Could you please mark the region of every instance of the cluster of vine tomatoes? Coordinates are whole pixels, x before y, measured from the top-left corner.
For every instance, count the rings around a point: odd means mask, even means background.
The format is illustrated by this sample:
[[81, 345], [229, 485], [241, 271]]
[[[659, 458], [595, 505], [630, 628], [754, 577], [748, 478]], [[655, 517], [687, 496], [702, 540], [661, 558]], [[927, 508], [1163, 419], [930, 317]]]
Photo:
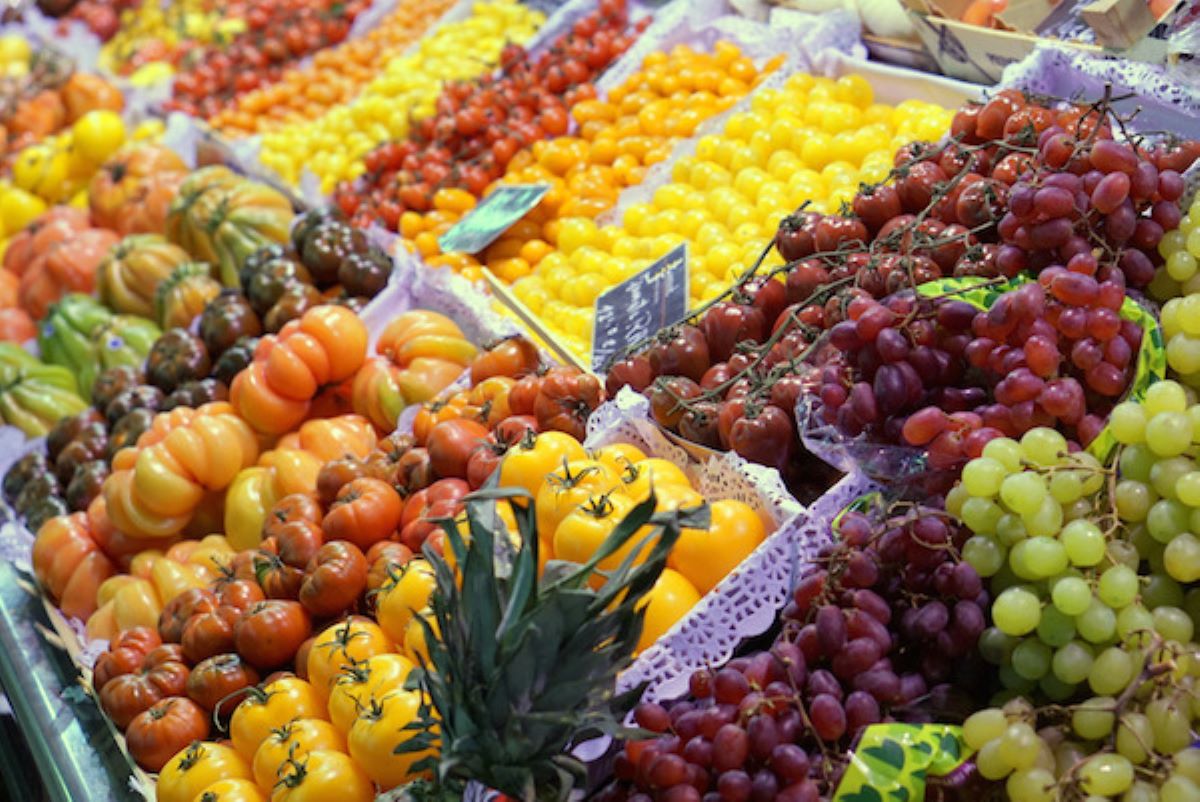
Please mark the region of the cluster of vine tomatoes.
[[430, 211], [435, 192], [446, 187], [463, 188], [478, 197], [503, 174], [510, 160], [524, 147], [546, 138], [566, 135], [570, 124], [569, 110], [575, 103], [596, 97], [593, 80], [628, 47], [644, 25], [638, 24], [631, 32], [625, 0], [603, 0], [596, 11], [583, 17], [541, 54], [531, 58], [522, 46], [510, 43], [501, 54], [501, 75], [484, 77], [475, 82], [448, 83], [437, 100], [435, 116], [417, 122], [406, 140], [384, 143], [365, 156], [366, 175], [357, 181], [342, 183], [335, 192], [335, 201], [343, 211], [365, 224], [378, 219], [394, 231], [403, 211]]
[[225, 46], [214, 44], [198, 48], [189, 53], [180, 72], [175, 77], [172, 97], [163, 106], [170, 111], [179, 111], [195, 116], [209, 117], [215, 114], [233, 98], [279, 80], [285, 68], [297, 61], [324, 48], [345, 41], [354, 18], [370, 5], [363, 0], [306, 2], [302, 0], [260, 0], [245, 9], [246, 30]]

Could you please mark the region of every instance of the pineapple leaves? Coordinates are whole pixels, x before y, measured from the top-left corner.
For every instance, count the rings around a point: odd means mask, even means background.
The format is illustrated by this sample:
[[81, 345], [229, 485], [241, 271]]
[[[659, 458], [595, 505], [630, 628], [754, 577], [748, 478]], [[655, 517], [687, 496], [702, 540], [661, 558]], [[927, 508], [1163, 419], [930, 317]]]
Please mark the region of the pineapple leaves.
[[[424, 765], [435, 770], [437, 799], [455, 798], [472, 780], [528, 802], [567, 799], [572, 790], [586, 787], [586, 768], [568, 753], [572, 744], [596, 734], [619, 735], [628, 732], [621, 722], [640, 696], [640, 689], [616, 695], [615, 679], [630, 663], [641, 632], [645, 597], [657, 581], [681, 529], [708, 527], [708, 508], [657, 513], [655, 495], [635, 506], [583, 564], [551, 561], [538, 581], [538, 536], [533, 498], [523, 490], [496, 487], [495, 475], [484, 487], [465, 498], [466, 520], [439, 520], [456, 569], [429, 548], [425, 553], [434, 567], [436, 586], [430, 602], [434, 621], [420, 619], [429, 653], [410, 681], [424, 693], [418, 721], [405, 728], [408, 738], [395, 751], [405, 754], [440, 745], [440, 757]], [[496, 508], [511, 503], [520, 544], [515, 543]], [[597, 566], [633, 544], [631, 552], [613, 571], [601, 572]]]

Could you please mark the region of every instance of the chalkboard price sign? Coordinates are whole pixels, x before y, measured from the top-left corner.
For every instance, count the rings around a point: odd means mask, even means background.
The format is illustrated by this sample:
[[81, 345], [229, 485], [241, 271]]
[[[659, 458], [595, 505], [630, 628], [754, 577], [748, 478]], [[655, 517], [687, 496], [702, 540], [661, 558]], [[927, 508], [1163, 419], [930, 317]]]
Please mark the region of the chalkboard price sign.
[[526, 213], [537, 205], [549, 189], [549, 184], [509, 185], [501, 186], [479, 201], [475, 208], [439, 238], [438, 243], [442, 253], [458, 252], [472, 254], [480, 252], [494, 241]]
[[595, 302], [592, 360], [593, 371], [605, 370], [608, 361], [626, 347], [646, 339], [662, 328], [670, 326], [684, 318], [687, 312], [689, 283], [685, 245], [680, 245], [639, 273], [601, 294]]

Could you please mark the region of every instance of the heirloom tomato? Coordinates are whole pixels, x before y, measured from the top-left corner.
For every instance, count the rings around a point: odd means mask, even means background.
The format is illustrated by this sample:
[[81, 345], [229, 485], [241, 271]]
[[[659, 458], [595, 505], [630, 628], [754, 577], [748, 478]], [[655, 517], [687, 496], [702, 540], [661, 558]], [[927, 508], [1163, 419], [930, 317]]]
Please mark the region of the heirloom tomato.
[[334, 681], [343, 668], [376, 655], [385, 654], [393, 650], [393, 643], [378, 624], [365, 617], [354, 616], [346, 620], [328, 627], [317, 636], [309, 652], [306, 663], [309, 681], [318, 695], [324, 698], [328, 696]]
[[303, 761], [287, 762], [271, 796], [271, 802], [328, 802], [333, 799], [342, 802], [373, 802], [376, 796], [373, 782], [355, 760], [346, 754], [329, 750], [320, 749], [309, 753]]
[[346, 541], [332, 541], [321, 546], [312, 557], [305, 569], [303, 582], [299, 589], [299, 601], [314, 616], [328, 618], [354, 607], [366, 588], [368, 564], [361, 550], [356, 546]]
[[621, 486], [620, 479], [604, 464], [596, 460], [587, 459], [562, 464], [546, 476], [536, 495], [535, 504], [538, 534], [542, 537], [551, 541], [559, 522], [577, 507], [593, 496], [602, 494]]
[[386, 482], [368, 477], [363, 477], [352, 481], [342, 487], [323, 520], [322, 527], [328, 540], [346, 540], [362, 549], [367, 549], [376, 542], [387, 539], [398, 528], [403, 510], [403, 503], [396, 491]]
[[268, 798], [262, 790], [252, 780], [244, 779], [222, 779], [204, 788], [191, 802], [268, 802]]
[[252, 776], [247, 761], [232, 748], [216, 743], [197, 740], [190, 744], [170, 758], [159, 773], [156, 789], [157, 802], [195, 802], [199, 795], [220, 781], [250, 780]]
[[134, 718], [165, 698], [184, 696], [189, 672], [178, 645], [164, 645], [151, 650], [144, 659], [138, 671], [113, 678], [99, 691], [100, 706], [121, 730], [126, 729]]
[[483, 425], [473, 420], [463, 418], [438, 423], [430, 432], [426, 446], [429, 452], [431, 465], [435, 473], [442, 478], [456, 478], [465, 479], [467, 475], [467, 463], [473, 453], [481, 447], [486, 447], [489, 437], [489, 430]]
[[226, 653], [207, 658], [193, 667], [186, 684], [187, 696], [205, 709], [219, 717], [232, 710], [245, 696], [249, 687], [259, 683], [259, 673], [236, 654]]
[[[511, 447], [501, 463], [499, 480], [502, 487], [524, 488], [534, 499], [546, 477], [566, 462], [585, 460], [587, 455], [583, 447], [576, 438], [562, 432], [544, 431], [538, 434], [530, 436]], [[526, 504], [525, 499], [517, 498], [512, 502], [522, 506]]]
[[314, 750], [345, 751], [345, 738], [328, 721], [314, 718], [296, 718], [271, 731], [255, 753], [252, 765], [254, 779], [262, 788], [272, 788], [278, 780], [289, 758], [300, 759]]
[[403, 643], [408, 625], [415, 612], [425, 608], [436, 584], [435, 574], [432, 568], [424, 558], [417, 557], [408, 562], [401, 570], [398, 577], [385, 585], [376, 598], [376, 616], [381, 628], [396, 644]]
[[707, 530], [684, 529], [668, 558], [668, 566], [689, 580], [699, 593], [705, 594], [755, 550], [766, 537], [766, 530], [760, 518], [750, 506], [737, 500], [718, 500], [710, 505], [711, 524]]
[[409, 659], [399, 654], [387, 653], [373, 656], [364, 660], [350, 663], [335, 677], [328, 703], [330, 719], [334, 727], [344, 735], [349, 732], [361, 708], [372, 698], [381, 698], [390, 691], [402, 688], [414, 666]]
[[295, 718], [327, 718], [326, 707], [309, 682], [293, 677], [284, 677], [259, 688], [254, 688], [235, 710], [231, 719], [229, 730], [233, 746], [242, 757], [248, 761], [252, 760], [258, 748], [272, 730], [280, 728]]
[[366, 700], [351, 728], [347, 738], [349, 752], [356, 762], [365, 769], [368, 776], [385, 791], [417, 778], [412, 772], [412, 765], [428, 755], [430, 751], [396, 753], [396, 748], [411, 736], [404, 728], [417, 718], [421, 700], [420, 692], [395, 690], [383, 695]]
[[140, 767], [150, 772], [159, 772], [173, 756], [192, 742], [206, 738], [209, 732], [209, 720], [206, 711], [188, 698], [175, 696], [163, 699], [133, 719], [125, 731], [126, 743], [130, 755]]

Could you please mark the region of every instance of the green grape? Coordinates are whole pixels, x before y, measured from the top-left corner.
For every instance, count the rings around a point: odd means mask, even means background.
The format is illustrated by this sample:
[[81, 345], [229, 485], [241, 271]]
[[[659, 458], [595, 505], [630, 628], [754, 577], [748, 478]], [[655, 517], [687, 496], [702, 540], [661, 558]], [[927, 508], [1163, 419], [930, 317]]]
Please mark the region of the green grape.
[[1153, 464], [1150, 469], [1149, 482], [1151, 488], [1158, 497], [1178, 500], [1176, 494], [1176, 485], [1181, 477], [1197, 469], [1195, 461], [1186, 456], [1178, 456], [1159, 461]]
[[975, 756], [977, 769], [984, 778], [990, 780], [999, 780], [1005, 778], [1014, 768], [1003, 759], [1000, 747], [1001, 740], [997, 739], [984, 744]]
[[1091, 498], [1087, 497], [1077, 500], [1065, 506], [1063, 514], [1064, 522], [1069, 522], [1075, 520], [1091, 518], [1093, 511], [1093, 502]]
[[1136, 669], [1133, 655], [1117, 647], [1110, 647], [1101, 652], [1096, 658], [1089, 673], [1088, 682], [1093, 692], [1099, 695], [1114, 695], [1124, 690], [1134, 675]]
[[1190, 507], [1200, 507], [1200, 471], [1191, 471], [1179, 478], [1175, 485], [1175, 492], [1179, 501]]
[[1004, 688], [1012, 691], [1019, 696], [1023, 696], [1031, 692], [1037, 685], [1036, 681], [1027, 679], [1021, 676], [1009, 665], [1002, 665], [998, 671], [998, 676]]
[[1093, 598], [1092, 590], [1086, 581], [1080, 578], [1072, 577], [1067, 577], [1056, 582], [1051, 593], [1051, 599], [1055, 607], [1064, 614], [1071, 616], [1079, 616], [1090, 608]]
[[1058, 471], [1051, 475], [1049, 482], [1049, 489], [1051, 497], [1056, 501], [1063, 505], [1069, 504], [1080, 498], [1084, 493], [1084, 483], [1081, 472], [1069, 471]]
[[1181, 332], [1169, 339], [1166, 345], [1166, 355], [1168, 363], [1172, 369], [1181, 374], [1189, 375], [1200, 371], [1200, 339]]
[[1041, 603], [1034, 593], [1024, 587], [1017, 586], [1008, 588], [998, 595], [993, 603], [992, 614], [995, 625], [1006, 634], [1016, 636], [1026, 635], [1037, 627], [1041, 612]]
[[[1179, 313], [1181, 305], [1181, 298], [1174, 297], [1164, 303], [1160, 311], [1160, 322], [1164, 338], [1168, 338], [1181, 331], [1179, 320]], [[1172, 235], [1178, 235], [1178, 231], [1173, 231], [1166, 234], [1160, 244], [1160, 254], [1167, 259], [1172, 251], [1162, 252], [1162, 244], [1168, 241]]]
[[1153, 749], [1160, 754], [1175, 754], [1188, 747], [1192, 743], [1190, 722], [1187, 711], [1176, 705], [1170, 698], [1160, 697], [1149, 702], [1145, 709], [1145, 714], [1152, 728], [1153, 734]]
[[1011, 654], [1018, 641], [1014, 638], [1002, 632], [996, 626], [986, 628], [981, 634], [978, 643], [978, 648], [982, 657], [991, 664], [998, 665], [1008, 662]]
[[1052, 536], [1058, 533], [1063, 523], [1063, 513], [1062, 506], [1050, 496], [1046, 495], [1043, 499], [1037, 511], [1032, 514], [1023, 514], [1021, 517], [1025, 527], [1031, 536]]
[[1120, 716], [1117, 725], [1115, 744], [1118, 752], [1135, 764], [1140, 764], [1146, 761], [1153, 746], [1154, 734], [1149, 718], [1144, 714], [1133, 712], [1126, 712]]
[[1200, 785], [1180, 773], [1174, 773], [1159, 787], [1159, 802], [1200, 802]]
[[1097, 565], [1104, 558], [1106, 551], [1106, 543], [1103, 533], [1093, 522], [1086, 520], [1077, 520], [1069, 523], [1061, 530], [1060, 538], [1068, 558], [1072, 565], [1085, 567]]
[[981, 455], [1001, 463], [1009, 473], [1016, 473], [1022, 469], [1020, 444], [1015, 440], [1006, 437], [1002, 437], [991, 440], [985, 445]]
[[1151, 574], [1141, 594], [1142, 600], [1145, 606], [1150, 609], [1165, 605], [1179, 607], [1183, 605], [1185, 598], [1182, 586], [1172, 578], [1163, 574]]
[[963, 502], [961, 513], [962, 520], [972, 531], [981, 534], [989, 534], [993, 533], [998, 522], [1004, 513], [1002, 509], [990, 499], [972, 497]]
[[[1117, 636], [1124, 641], [1136, 632], [1148, 632], [1154, 629], [1154, 619], [1151, 613], [1141, 604], [1133, 603], [1120, 610], [1117, 616]], [[1139, 643], [1145, 640], [1145, 636], [1140, 636], [1135, 640]]]
[[1150, 783], [1145, 781], [1136, 780], [1130, 788], [1121, 798], [1121, 802], [1158, 802], [1158, 789]]
[[1062, 682], [1074, 685], [1084, 681], [1088, 678], [1094, 661], [1092, 650], [1085, 643], [1078, 641], [1072, 641], [1059, 648], [1054, 654], [1052, 661], [1053, 674]]
[[1135, 547], [1141, 557], [1145, 559], [1148, 554], [1156, 550], [1161, 550], [1163, 545], [1157, 541], [1151, 536], [1145, 523], [1139, 523], [1127, 527], [1127, 533], [1126, 537], [1129, 543]]
[[1100, 460], [1088, 451], [1081, 451], [1071, 455], [1071, 459], [1080, 466], [1079, 470], [1070, 472], [1081, 477], [1083, 494], [1089, 495], [1097, 493], [1105, 484], [1107, 477]]
[[1194, 625], [1190, 616], [1180, 608], [1171, 606], [1158, 606], [1151, 613], [1155, 629], [1163, 638], [1185, 644], [1190, 642], [1194, 633]]
[[1048, 605], [1042, 609], [1041, 617], [1036, 632], [1041, 641], [1051, 647], [1060, 647], [1070, 642], [1075, 634], [1075, 627], [1073, 617], [1065, 614], [1053, 605]]
[[965, 501], [971, 497], [964, 487], [959, 483], [954, 486], [947, 494], [945, 500], [945, 508], [948, 514], [960, 520], [962, 519], [962, 507]]
[[1177, 317], [1179, 325], [1180, 331], [1191, 334], [1200, 334], [1200, 301], [1194, 301], [1190, 296], [1180, 299]]
[[962, 484], [972, 496], [990, 498], [995, 496], [999, 491], [1002, 481], [1009, 472], [1003, 464], [988, 457], [981, 457], [971, 460], [963, 467], [961, 478]]
[[1032, 768], [1036, 763], [1041, 747], [1041, 740], [1031, 725], [1024, 722], [1016, 722], [1007, 727], [999, 743], [1000, 759], [1015, 770], [1022, 770]]
[[1014, 545], [1009, 552], [1008, 564], [1017, 577], [1023, 580], [1029, 581], [1041, 578], [1036, 571], [1029, 553], [1028, 540], [1023, 540]]
[[1183, 387], [1175, 381], [1169, 380], [1161, 380], [1150, 385], [1146, 390], [1141, 402], [1145, 409], [1148, 417], [1152, 417], [1162, 413], [1183, 413], [1187, 407], [1187, 398]]
[[1052, 655], [1049, 647], [1036, 638], [1027, 638], [1015, 647], [1012, 653], [1011, 660], [1014, 671], [1025, 679], [1034, 680], [1039, 679], [1049, 671]]
[[1137, 596], [1139, 588], [1139, 582], [1137, 572], [1124, 565], [1115, 565], [1107, 570], [1101, 575], [1097, 589], [1098, 598], [1105, 604], [1114, 610], [1122, 608], [1134, 601]]
[[1043, 501], [1047, 496], [1047, 488], [1044, 480], [1040, 475], [1026, 471], [1009, 475], [1003, 480], [1000, 490], [1000, 498], [1009, 509], [1021, 515], [1031, 515], [1039, 511]]
[[1126, 565], [1132, 569], [1136, 570], [1139, 565], [1140, 559], [1136, 548], [1131, 544], [1122, 540], [1114, 540], [1109, 542], [1106, 548], [1107, 558], [1113, 562]]
[[1165, 268], [1169, 276], [1179, 282], [1186, 281], [1196, 274], [1200, 265], [1192, 254], [1186, 250], [1179, 250], [1172, 253], [1165, 261]]
[[1155, 502], [1150, 508], [1146, 516], [1145, 522], [1148, 533], [1157, 541], [1164, 544], [1168, 543], [1179, 534], [1188, 530], [1190, 514], [1189, 508], [1177, 500], [1162, 499]]
[[1097, 696], [1084, 701], [1075, 707], [1072, 713], [1071, 725], [1074, 731], [1078, 736], [1086, 740], [1098, 740], [1109, 737], [1115, 723], [1115, 717], [1113, 710], [1115, 703], [1115, 698], [1104, 696]]
[[1017, 543], [1027, 538], [1029, 534], [1021, 517], [1012, 513], [1006, 513], [996, 522], [995, 534], [1002, 545], [1010, 548]]
[[1153, 415], [1147, 422], [1145, 432], [1145, 440], [1151, 451], [1161, 457], [1173, 457], [1181, 454], [1190, 447], [1193, 427], [1190, 418], [1181, 410], [1173, 412], [1163, 412]]
[[1085, 793], [1111, 797], [1124, 792], [1131, 786], [1133, 779], [1133, 767], [1128, 759], [1120, 755], [1108, 753], [1098, 753], [1087, 760], [1079, 770], [1080, 785]]
[[1115, 635], [1116, 627], [1116, 616], [1113, 610], [1098, 599], [1093, 599], [1087, 610], [1075, 618], [1076, 626], [1079, 633], [1084, 639], [1092, 643], [1102, 643], [1107, 641]]
[[1054, 538], [1045, 536], [1036, 536], [1030, 538], [1022, 543], [1026, 548], [1027, 554], [1032, 563], [1033, 579], [1043, 579], [1061, 574], [1069, 565], [1066, 549], [1060, 541]]
[[1193, 588], [1187, 592], [1182, 603], [1182, 607], [1195, 624], [1200, 618], [1200, 588]]
[[1187, 413], [1192, 422], [1193, 428], [1193, 432], [1192, 436], [1193, 442], [1200, 442], [1200, 407], [1194, 404], [1188, 408]]
[[1063, 702], [1073, 697], [1077, 688], [1077, 684], [1069, 684], [1062, 681], [1052, 673], [1048, 673], [1038, 681], [1038, 687], [1045, 696], [1052, 701], [1057, 702]]
[[1158, 246], [1158, 251], [1163, 258], [1169, 258], [1171, 254], [1176, 251], [1185, 249], [1187, 237], [1185, 233], [1175, 229], [1165, 233]]
[[1007, 557], [1005, 549], [990, 537], [977, 535], [968, 539], [963, 545], [962, 554], [964, 560], [973, 567], [980, 576], [985, 578], [994, 575], [1003, 565]]
[[1109, 424], [1110, 431], [1119, 443], [1128, 445], [1143, 442], [1146, 423], [1146, 416], [1144, 407], [1134, 402], [1125, 401], [1115, 406], [1110, 413]]
[[1042, 768], [1033, 768], [1013, 772], [1006, 781], [1006, 790], [1008, 798], [1013, 802], [1051, 802], [1054, 796], [1055, 779], [1052, 773]]
[[1148, 486], [1139, 482], [1128, 480], [1123, 480], [1117, 483], [1114, 492], [1114, 499], [1117, 512], [1121, 520], [1128, 522], [1137, 522], [1145, 519], [1151, 506], [1156, 499]]
[[1166, 547], [1164, 553], [1164, 566], [1168, 575], [1179, 582], [1188, 583], [1194, 582], [1200, 579], [1200, 541], [1191, 532], [1184, 532], [1172, 540]]
[[1175, 773], [1186, 777], [1194, 782], [1200, 782], [1200, 748], [1192, 747], [1184, 749], [1176, 754], [1174, 756]]
[[1138, 444], [1128, 446], [1122, 450], [1118, 462], [1119, 475], [1123, 478], [1141, 482], [1150, 482], [1150, 476], [1153, 466], [1157, 463], [1157, 458], [1146, 446]]
[[968, 746], [975, 750], [979, 750], [990, 741], [998, 739], [1004, 734], [1008, 726], [1007, 719], [1003, 711], [997, 708], [987, 708], [974, 713], [963, 722], [963, 737]]
[[993, 596], [1000, 594], [1006, 589], [1013, 586], [1024, 584], [1024, 580], [1022, 580], [1014, 574], [1007, 561], [998, 572], [989, 579], [989, 588]]
[[1036, 427], [1026, 432], [1020, 439], [1020, 445], [1022, 456], [1028, 461], [1036, 465], [1045, 466], [1057, 465], [1068, 452], [1067, 442], [1064, 436], [1057, 431], [1047, 427]]

